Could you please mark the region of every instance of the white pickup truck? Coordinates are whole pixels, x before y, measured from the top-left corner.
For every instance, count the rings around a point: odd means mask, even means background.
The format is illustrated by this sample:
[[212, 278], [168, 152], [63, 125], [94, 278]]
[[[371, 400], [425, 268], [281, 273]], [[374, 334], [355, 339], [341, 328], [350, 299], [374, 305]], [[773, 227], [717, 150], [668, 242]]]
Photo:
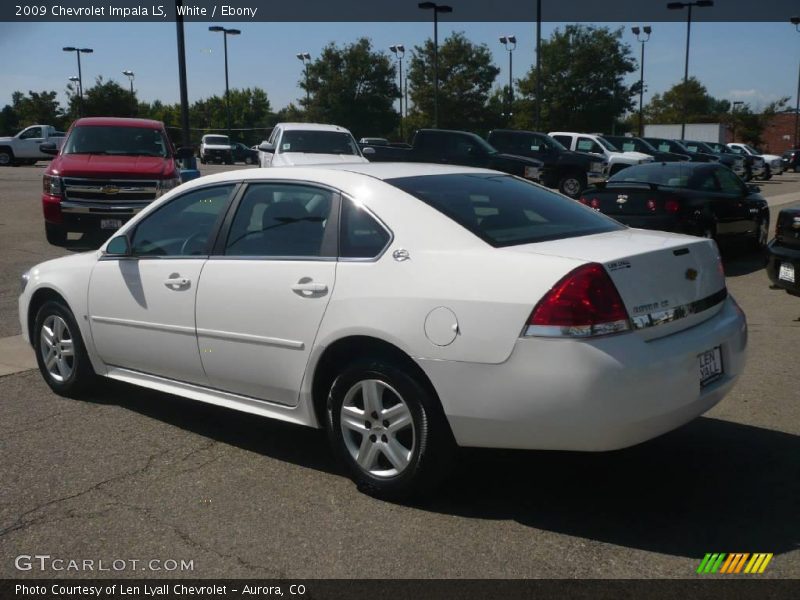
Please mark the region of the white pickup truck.
[[0, 166], [12, 166], [26, 164], [33, 164], [39, 160], [50, 160], [53, 156], [40, 151], [39, 146], [44, 143], [55, 143], [58, 149], [63, 145], [65, 138], [65, 133], [56, 130], [54, 126], [37, 124], [29, 126], [12, 137], [0, 137]]
[[550, 132], [548, 135], [554, 138], [568, 149], [574, 151], [594, 154], [604, 157], [608, 162], [610, 176], [629, 166], [645, 163], [653, 162], [654, 158], [650, 155], [638, 152], [621, 152], [612, 144], [599, 135], [570, 132]]

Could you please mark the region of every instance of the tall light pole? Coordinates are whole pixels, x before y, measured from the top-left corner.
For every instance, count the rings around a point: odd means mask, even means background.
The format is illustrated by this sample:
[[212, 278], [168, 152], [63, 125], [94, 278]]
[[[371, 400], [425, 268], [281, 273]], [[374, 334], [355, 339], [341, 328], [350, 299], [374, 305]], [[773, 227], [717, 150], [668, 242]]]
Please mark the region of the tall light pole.
[[226, 111], [226, 120], [228, 136], [232, 141], [231, 128], [230, 107], [229, 96], [228, 54], [227, 47], [227, 37], [230, 35], [240, 35], [241, 31], [237, 29], [230, 29], [219, 26], [210, 26], [208, 31], [215, 32], [222, 32], [224, 40], [224, 51], [225, 73], [225, 89]]
[[640, 76], [639, 89], [639, 124], [638, 133], [639, 137], [643, 137], [643, 103], [644, 81], [644, 67], [645, 43], [649, 41], [652, 30], [651, 26], [645, 26], [641, 29], [637, 26], [631, 28], [632, 33], [637, 37], [637, 40], [641, 45]]
[[134, 93], [133, 82], [135, 77], [135, 73], [131, 70], [125, 70], [121, 73], [128, 77], [130, 85], [131, 104], [132, 108], [131, 116], [135, 116], [136, 112], [136, 106]]
[[515, 35], [510, 35], [502, 36], [498, 39], [508, 53], [509, 61], [509, 79], [507, 99], [508, 99], [507, 115], [509, 119], [512, 115], [514, 95], [513, 86], [513, 52], [516, 48], [517, 42]]
[[75, 52], [77, 57], [78, 71], [78, 91], [79, 95], [78, 112], [78, 117], [82, 116], [83, 108], [83, 96], [82, 75], [80, 54], [85, 53], [93, 53], [93, 49], [89, 48], [67, 47], [63, 47], [62, 50], [66, 52]]
[[671, 2], [667, 4], [667, 8], [671, 10], [681, 10], [688, 7], [687, 18], [687, 32], [686, 43], [685, 66], [684, 79], [683, 102], [683, 117], [681, 127], [681, 140], [685, 140], [685, 130], [688, 106], [688, 72], [692, 9], [694, 7], [710, 7], [714, 5], [713, 0], [697, 0], [694, 2]]
[[[403, 108], [403, 85], [402, 62], [404, 56], [405, 48], [403, 44], [397, 44], [390, 46], [390, 50], [395, 56], [398, 62], [399, 68], [399, 89], [400, 117], [400, 125], [399, 130], [401, 139], [404, 139], [403, 126], [404, 113]], [[406, 112], [408, 108], [406, 103]]]
[[420, 2], [417, 7], [424, 10], [433, 10], [434, 36], [434, 117], [433, 128], [438, 128], [438, 91], [439, 83], [438, 60], [438, 17], [439, 13], [452, 13], [452, 7], [447, 5], [439, 5], [433, 2]]
[[541, 35], [542, 13], [542, 0], [537, 0], [537, 14], [536, 37], [536, 72], [537, 76], [536, 81], [536, 103], [535, 126], [537, 130], [540, 130], [542, 86], [541, 65]]
[[304, 67], [304, 71], [306, 83], [306, 109], [307, 111], [310, 102], [309, 79], [308, 64], [311, 58], [310, 54], [307, 52], [296, 53], [296, 57], [303, 62]]
[[[800, 148], [800, 64], [799, 62], [798, 73], [798, 85], [796, 97], [795, 123], [794, 148]], [[800, 32], [800, 16], [794, 16], [790, 18], [790, 22], [795, 25], [797, 31]]]

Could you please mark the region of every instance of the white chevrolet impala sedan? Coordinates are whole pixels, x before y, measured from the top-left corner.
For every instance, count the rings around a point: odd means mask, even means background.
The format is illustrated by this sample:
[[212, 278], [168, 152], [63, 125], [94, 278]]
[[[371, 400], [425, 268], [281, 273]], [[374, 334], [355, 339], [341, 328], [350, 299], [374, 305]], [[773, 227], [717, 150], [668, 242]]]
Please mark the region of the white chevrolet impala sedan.
[[712, 240], [629, 228], [578, 203], [529, 182], [497, 172], [459, 167], [381, 163], [375, 164], [259, 169], [204, 177], [174, 189], [130, 221], [98, 251], [47, 261], [24, 273], [19, 307], [22, 329], [34, 348], [42, 375], [56, 394], [77, 395], [102, 376], [257, 415], [327, 430], [332, 445], [361, 489], [377, 496], [398, 498], [427, 490], [441, 478], [457, 446], [598, 451], [633, 445], [678, 427], [710, 409], [730, 390], [744, 366], [747, 334], [745, 316], [728, 293], [717, 248]]

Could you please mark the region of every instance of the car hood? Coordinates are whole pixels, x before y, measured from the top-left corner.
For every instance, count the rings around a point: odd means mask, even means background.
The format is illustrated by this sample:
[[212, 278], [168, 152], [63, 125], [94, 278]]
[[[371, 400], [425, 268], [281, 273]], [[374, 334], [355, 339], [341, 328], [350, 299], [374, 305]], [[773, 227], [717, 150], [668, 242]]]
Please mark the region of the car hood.
[[650, 155], [639, 152], [633, 151], [623, 152], [617, 153], [627, 158], [636, 160], [638, 161], [651, 159], [654, 158]]
[[0, 137], [0, 144], [10, 144], [14, 138], [12, 137]]
[[77, 154], [58, 155], [48, 169], [49, 174], [65, 176], [131, 178], [135, 179], [170, 176], [176, 169], [173, 157], [118, 156]]
[[285, 153], [276, 154], [271, 165], [276, 166], [285, 166], [314, 165], [338, 163], [350, 163], [365, 164], [370, 162], [361, 156], [356, 155], [334, 154], [310, 153], [299, 153], [289, 152]]
[[520, 162], [530, 166], [542, 167], [543, 162], [537, 159], [512, 154], [502, 153], [498, 153], [490, 156], [495, 159], [499, 159], [509, 161]]

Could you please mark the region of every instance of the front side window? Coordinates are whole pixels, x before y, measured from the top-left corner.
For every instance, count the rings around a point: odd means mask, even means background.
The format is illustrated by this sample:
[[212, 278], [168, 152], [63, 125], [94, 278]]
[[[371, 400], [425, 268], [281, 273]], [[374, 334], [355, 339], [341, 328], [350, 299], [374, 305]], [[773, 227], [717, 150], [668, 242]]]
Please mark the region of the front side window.
[[328, 251], [323, 243], [333, 203], [333, 192], [325, 189], [304, 185], [265, 183], [249, 186], [238, 207], [229, 231], [224, 254], [232, 256], [273, 257], [318, 257], [335, 255], [335, 247]]
[[387, 182], [431, 206], [492, 246], [500, 247], [587, 235], [624, 229], [621, 224], [570, 199], [515, 177], [504, 175], [480, 174], [450, 174], [388, 179]]
[[32, 127], [20, 134], [20, 139], [36, 139], [44, 137], [43, 132], [41, 127]]
[[365, 209], [349, 199], [344, 199], [342, 207], [342, 222], [340, 230], [340, 257], [345, 258], [360, 258], [367, 259], [379, 256], [391, 239], [390, 235]]
[[165, 157], [169, 156], [169, 147], [160, 130], [141, 127], [109, 126], [78, 126], [73, 129], [65, 145], [63, 154], [94, 154], [128, 156], [140, 156]]
[[194, 190], [172, 200], [143, 219], [136, 227], [132, 237], [132, 253], [136, 256], [197, 256], [204, 255], [217, 221], [223, 212], [234, 184]]
[[576, 149], [583, 152], [588, 152], [600, 154], [604, 154], [603, 149], [594, 140], [587, 138], [580, 137], [582, 138], [578, 138]]

